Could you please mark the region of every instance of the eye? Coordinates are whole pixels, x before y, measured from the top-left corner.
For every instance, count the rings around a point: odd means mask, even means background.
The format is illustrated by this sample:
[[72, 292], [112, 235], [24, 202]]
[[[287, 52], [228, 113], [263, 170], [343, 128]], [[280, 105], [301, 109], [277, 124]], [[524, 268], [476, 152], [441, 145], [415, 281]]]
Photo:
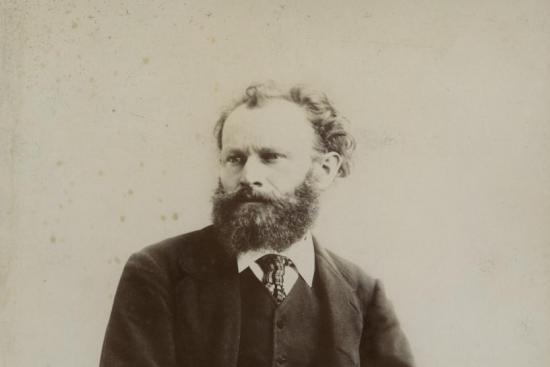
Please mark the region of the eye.
[[227, 156], [225, 160], [225, 162], [230, 164], [233, 165], [243, 165], [246, 159], [243, 155], [237, 154], [232, 154], [228, 156]]
[[261, 154], [261, 159], [265, 162], [274, 162], [282, 158], [284, 158], [284, 155], [282, 154], [277, 153], [273, 152], [265, 152]]

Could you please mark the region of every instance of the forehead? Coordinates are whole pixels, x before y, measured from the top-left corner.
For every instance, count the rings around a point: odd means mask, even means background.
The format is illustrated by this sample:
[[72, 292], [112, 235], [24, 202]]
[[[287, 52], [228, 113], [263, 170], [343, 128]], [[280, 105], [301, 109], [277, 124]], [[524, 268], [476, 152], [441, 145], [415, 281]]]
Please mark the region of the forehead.
[[294, 103], [281, 99], [273, 99], [260, 106], [251, 108], [245, 105], [239, 106], [229, 115], [224, 124], [222, 136], [222, 150], [231, 149], [271, 148], [295, 151], [313, 148], [315, 135], [313, 128], [307, 118], [306, 111]]

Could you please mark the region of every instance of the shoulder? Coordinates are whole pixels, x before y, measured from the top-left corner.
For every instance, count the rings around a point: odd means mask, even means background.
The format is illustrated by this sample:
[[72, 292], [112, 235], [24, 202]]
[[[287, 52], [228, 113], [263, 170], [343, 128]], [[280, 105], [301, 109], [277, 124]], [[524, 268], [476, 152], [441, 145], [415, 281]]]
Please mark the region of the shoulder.
[[328, 265], [334, 269], [356, 293], [359, 298], [368, 302], [376, 291], [379, 286], [379, 280], [367, 272], [355, 263], [323, 247], [315, 240], [314, 242], [317, 255], [325, 260]]
[[373, 283], [377, 280], [365, 271], [365, 270], [353, 262], [337, 254], [330, 250], [324, 249], [333, 262], [338, 269], [350, 284], [351, 285], [357, 284], [357, 285], [366, 283], [368, 284]]
[[203, 253], [209, 248], [214, 240], [214, 235], [211, 226], [202, 229], [175, 236], [145, 247], [130, 256], [126, 265], [126, 269], [137, 269], [140, 271], [161, 277], [167, 280], [173, 280], [182, 276], [182, 263], [187, 259], [207, 258], [207, 255]]

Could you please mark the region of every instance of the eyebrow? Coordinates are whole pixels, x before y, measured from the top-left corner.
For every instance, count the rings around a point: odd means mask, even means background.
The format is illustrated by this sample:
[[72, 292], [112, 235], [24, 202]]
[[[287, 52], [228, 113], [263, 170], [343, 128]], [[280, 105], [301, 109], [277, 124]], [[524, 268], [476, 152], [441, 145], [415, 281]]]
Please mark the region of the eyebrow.
[[265, 148], [261, 148], [257, 151], [261, 154], [270, 153], [279, 153], [286, 154], [287, 152], [281, 149], [279, 149], [271, 147], [263, 147]]
[[222, 154], [226, 155], [231, 154], [235, 154], [237, 153], [242, 154], [245, 152], [241, 149], [235, 148], [230, 148], [230, 149], [223, 151], [222, 149]]
[[253, 151], [258, 153], [259, 154], [268, 154], [273, 153], [286, 155], [290, 155], [290, 152], [286, 150], [282, 149], [278, 149], [274, 147], [257, 147], [253, 146], [247, 149], [233, 148], [229, 148], [226, 152], [222, 153], [226, 155], [235, 154], [248, 154], [249, 151]]

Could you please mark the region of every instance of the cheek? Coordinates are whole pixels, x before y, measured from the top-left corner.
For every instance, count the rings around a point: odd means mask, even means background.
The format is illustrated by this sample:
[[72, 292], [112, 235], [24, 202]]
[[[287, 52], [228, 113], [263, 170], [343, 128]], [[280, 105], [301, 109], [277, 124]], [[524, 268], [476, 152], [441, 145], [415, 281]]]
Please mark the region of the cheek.
[[234, 190], [238, 185], [239, 181], [238, 176], [234, 170], [227, 169], [222, 167], [220, 170], [219, 175], [220, 181], [222, 185], [225, 190], [230, 191]]
[[299, 165], [297, 164], [289, 165], [285, 167], [279, 167], [279, 169], [273, 170], [269, 176], [269, 181], [281, 191], [288, 192], [293, 190], [303, 182], [311, 168], [311, 165], [303, 163]]

